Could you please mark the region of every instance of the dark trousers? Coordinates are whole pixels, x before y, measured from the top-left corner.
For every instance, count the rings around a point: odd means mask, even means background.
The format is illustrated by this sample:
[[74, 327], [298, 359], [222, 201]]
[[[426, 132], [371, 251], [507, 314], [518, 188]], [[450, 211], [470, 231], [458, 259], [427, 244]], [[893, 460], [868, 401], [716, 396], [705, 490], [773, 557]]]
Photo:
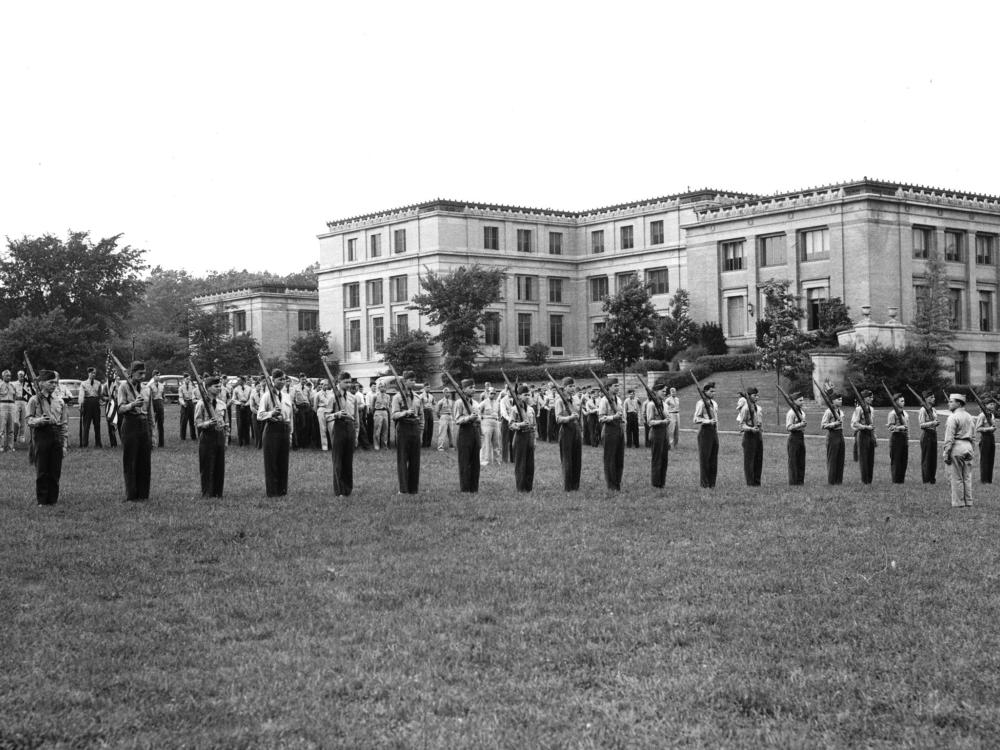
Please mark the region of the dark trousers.
[[538, 438], [543, 441], [548, 441], [548, 431], [549, 409], [545, 408], [539, 408], [537, 418]]
[[151, 471], [151, 438], [147, 419], [144, 417], [124, 415], [120, 424], [123, 452], [123, 468], [126, 496], [127, 501], [145, 500], [149, 499]]
[[459, 476], [460, 492], [478, 492], [481, 467], [479, 457], [481, 446], [481, 439], [478, 423], [466, 423], [459, 426], [456, 442]]
[[106, 423], [109, 446], [113, 448], [117, 447], [118, 442], [117, 437], [117, 430], [114, 419], [106, 418]]
[[154, 418], [157, 431], [158, 447], [164, 447], [164, 408], [162, 399], [155, 399], [151, 401], [152, 407], [152, 417]]
[[640, 447], [639, 442], [639, 426], [638, 413], [633, 412], [626, 414], [626, 447], [632, 448], [636, 448]]
[[589, 429], [590, 445], [593, 447], [598, 447], [601, 443], [601, 429], [597, 413], [593, 412], [587, 415], [587, 424]]
[[251, 422], [254, 435], [254, 444], [257, 449], [261, 449], [263, 442], [263, 434], [266, 423], [257, 419], [256, 413], [252, 413], [252, 420]]
[[923, 483], [936, 484], [937, 457], [937, 431], [934, 429], [923, 429], [920, 442], [921, 458], [921, 475]]
[[194, 423], [194, 404], [189, 402], [180, 405], [180, 440], [186, 440], [189, 432], [192, 440], [196, 439], [196, 431]]
[[198, 444], [199, 466], [202, 496], [221, 498], [223, 494], [225, 475], [225, 462], [226, 434], [224, 430], [218, 429], [202, 429], [199, 435]]
[[579, 490], [582, 465], [582, 438], [580, 426], [575, 422], [560, 424], [559, 435], [559, 445], [564, 487], [564, 491], [574, 491]]
[[713, 488], [716, 482], [718, 467], [718, 459], [719, 443], [717, 430], [715, 426], [702, 424], [697, 436], [699, 458], [700, 486], [704, 488]]
[[335, 495], [350, 496], [353, 489], [353, 459], [355, 448], [355, 425], [351, 420], [333, 420], [329, 433], [329, 445], [332, 456], [333, 470], [333, 484]]
[[624, 464], [624, 437], [621, 424], [618, 420], [604, 423], [603, 430], [603, 456], [604, 472], [607, 488], [616, 491], [620, 490]]
[[262, 441], [265, 479], [265, 490], [268, 497], [284, 496], [287, 494], [289, 457], [289, 425], [283, 422], [271, 421], [261, 422], [263, 429]]
[[788, 481], [789, 485], [800, 485], [804, 484], [805, 473], [806, 453], [803, 433], [800, 431], [789, 432], [787, 443], [787, 453]]
[[509, 427], [508, 419], [500, 418], [501, 463], [505, 463], [513, 461], [511, 441], [513, 434]]
[[318, 438], [318, 423], [315, 413], [311, 407], [304, 405], [295, 408], [294, 414], [293, 449], [306, 449], [314, 447], [314, 440]]
[[742, 436], [743, 466], [746, 486], [760, 486], [762, 473], [763, 443], [762, 434], [758, 432], [750, 432], [744, 431]]
[[427, 448], [432, 447], [434, 430], [433, 428], [434, 424], [433, 413], [430, 407], [426, 405], [423, 414], [424, 421], [423, 424], [422, 441], [421, 443], [422, 447]]
[[247, 446], [251, 444], [251, 424], [252, 416], [250, 407], [246, 405], [239, 405], [236, 407], [238, 447]]
[[663, 424], [648, 429], [651, 446], [651, 485], [656, 488], [664, 488], [665, 480], [668, 467], [669, 448], [667, 434], [667, 426]]
[[100, 399], [96, 397], [85, 397], [81, 406], [81, 422], [80, 447], [88, 447], [90, 428], [91, 424], [94, 430], [95, 446], [99, 448], [102, 447], [101, 436], [101, 423], [102, 419], [100, 403]]
[[845, 461], [845, 444], [842, 430], [838, 429], [828, 431], [826, 450], [826, 457], [828, 484], [833, 485], [840, 485], [843, 481], [843, 477]]
[[871, 430], [861, 430], [856, 433], [856, 437], [861, 480], [863, 484], [871, 484], [873, 479], [875, 446], [875, 438]]
[[403, 494], [417, 494], [419, 489], [421, 438], [421, 424], [415, 421], [408, 421], [404, 418], [395, 422], [396, 432], [397, 469], [399, 492]]
[[511, 449], [514, 466], [515, 484], [517, 492], [528, 492], [532, 491], [535, 466], [535, 442], [534, 433], [530, 430], [512, 432], [513, 438]]
[[647, 448], [651, 447], [651, 428], [648, 422], [644, 422], [644, 444]]
[[980, 448], [981, 452], [980, 459], [980, 479], [981, 483], [988, 484], [992, 483], [995, 454], [995, 437], [994, 433], [984, 432], [980, 434], [981, 439]]
[[359, 419], [356, 426], [357, 436], [357, 447], [366, 450], [372, 449], [371, 433], [368, 424], [371, 420], [367, 418], [366, 409], [359, 409]]
[[47, 505], [56, 504], [58, 500], [63, 454], [63, 445], [60, 433], [52, 426], [34, 428], [34, 442], [36, 477], [36, 499], [39, 504]]
[[555, 409], [550, 409], [548, 413], [548, 438], [549, 442], [556, 442], [559, 438], [559, 426], [556, 420], [555, 413]]
[[891, 479], [893, 484], [903, 484], [905, 480], [905, 476], [908, 463], [908, 441], [906, 432], [893, 432], [890, 436], [889, 446]]

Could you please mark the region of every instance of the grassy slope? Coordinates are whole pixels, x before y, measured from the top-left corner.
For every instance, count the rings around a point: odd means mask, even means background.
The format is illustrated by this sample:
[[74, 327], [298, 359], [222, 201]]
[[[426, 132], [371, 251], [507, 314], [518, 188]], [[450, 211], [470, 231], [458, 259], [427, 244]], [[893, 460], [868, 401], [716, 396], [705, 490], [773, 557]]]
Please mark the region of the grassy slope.
[[193, 445], [176, 443], [154, 454], [154, 499], [146, 505], [122, 504], [119, 453], [73, 451], [65, 464], [62, 505], [50, 510], [33, 506], [31, 471], [21, 454], [0, 456], [0, 480], [12, 490], [0, 503], [4, 542], [0, 550], [0, 615], [5, 639], [0, 656], [0, 744], [48, 742], [47, 746], [623, 746], [780, 744], [796, 746], [998, 744], [1000, 720], [996, 521], [990, 488], [976, 488], [982, 501], [972, 510], [951, 511], [945, 483], [929, 488], [914, 483], [915, 447], [907, 486], [888, 486], [885, 446], [880, 444], [875, 487], [862, 488], [850, 463], [847, 485], [833, 493], [824, 486], [819, 443], [811, 441], [806, 487], [785, 487], [783, 441], [767, 439], [764, 487], [752, 493], [742, 486], [737, 437], [724, 434], [719, 488], [698, 490], [692, 432], [673, 456], [665, 493], [648, 488], [648, 453], [628, 451], [623, 494], [606, 495], [597, 450], [585, 450], [584, 492], [562, 493], [553, 446], [539, 446], [536, 492], [516, 496], [509, 467], [484, 473], [483, 492], [473, 497], [458, 494], [453, 453], [424, 452], [423, 493], [414, 500], [395, 496], [393, 455], [360, 453], [356, 468], [358, 492], [344, 504], [333, 502], [327, 454], [293, 453], [292, 495], [282, 501], [265, 499], [259, 452], [231, 448], [226, 498], [212, 503], [199, 499]]

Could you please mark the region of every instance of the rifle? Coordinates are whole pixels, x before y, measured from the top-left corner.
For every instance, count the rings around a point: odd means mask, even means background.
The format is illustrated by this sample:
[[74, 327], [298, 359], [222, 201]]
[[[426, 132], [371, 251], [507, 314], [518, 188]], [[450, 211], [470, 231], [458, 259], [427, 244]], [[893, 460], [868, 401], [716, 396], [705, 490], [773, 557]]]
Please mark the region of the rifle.
[[798, 405], [791, 398], [779, 385], [775, 385], [777, 389], [791, 409], [795, 412], [797, 420], [798, 422], [804, 421], [802, 412]]
[[861, 396], [855, 385], [851, 379], [847, 378], [858, 404], [861, 408], [862, 412], [862, 416], [866, 424], [872, 426], [871, 408]]
[[906, 387], [918, 401], [928, 415], [936, 419], [936, 413], [932, 405], [915, 391], [908, 383]]
[[891, 392], [883, 380], [882, 379], [881, 383], [889, 398], [897, 420], [897, 426], [903, 425], [905, 417], [904, 416], [903, 411], [896, 403]]
[[581, 416], [578, 412], [574, 412], [571, 400], [567, 398], [566, 394], [560, 385], [555, 380], [548, 371], [547, 368], [543, 368], [546, 375], [555, 389], [568, 413], [573, 414], [579, 418]]
[[387, 364], [395, 380], [399, 393], [401, 399], [406, 411], [411, 409], [409, 398], [407, 397], [405, 384], [394, 368], [392, 364], [387, 362]]
[[258, 354], [258, 361], [264, 377], [264, 383], [271, 401], [272, 411], [281, 407], [281, 401], [279, 395], [274, 386], [272, 379], [260, 354]]
[[705, 394], [693, 372], [689, 371], [690, 375], [705, 409], [706, 414], [709, 420], [711, 420], [715, 418], [712, 412], [711, 402]]
[[216, 412], [210, 401], [210, 396], [204, 383], [199, 375], [192, 359], [189, 356], [189, 365], [196, 385], [210, 420], [214, 422], [218, 422], [218, 417]]
[[830, 398], [825, 389], [821, 388], [819, 384], [813, 378], [813, 382], [819, 392], [824, 403], [834, 416], [836, 417], [837, 413], [837, 409]]
[[325, 360], [321, 360], [328, 379], [331, 385], [335, 401], [337, 407], [337, 411], [344, 411], [343, 405], [338, 386], [326, 361]]
[[23, 354], [24, 362], [30, 378], [32, 387], [36, 395], [39, 395], [39, 405], [44, 415], [52, 421], [54, 421], [51, 414], [44, 401], [40, 398], [41, 394], [40, 385], [35, 371], [26, 351]]
[[466, 410], [469, 415], [475, 414], [473, 406], [467, 395], [449, 372], [445, 370], [443, 373], [452, 384], [454, 387]]
[[109, 355], [119, 373], [119, 377], [127, 384], [132, 395], [133, 396], [132, 401], [136, 400], [140, 397], [131, 381], [129, 373], [121, 362], [109, 347]]
[[522, 423], [526, 421], [523, 409], [517, 395], [515, 386], [511, 383], [501, 367], [500, 371], [505, 381], [506, 388], [518, 413], [518, 421]]
[[597, 383], [600, 391], [607, 401], [610, 409], [611, 407], [617, 411], [617, 400], [607, 389], [601, 379], [597, 377], [592, 368], [588, 368], [588, 370]]
[[739, 377], [741, 392], [737, 394], [741, 396], [745, 399], [748, 408], [753, 416], [756, 416], [756, 407], [752, 401], [744, 382], [741, 374]]
[[991, 426], [993, 426], [993, 417], [987, 410], [984, 404], [974, 389], [970, 387], [969, 390], [971, 394], [985, 416], [987, 423]]

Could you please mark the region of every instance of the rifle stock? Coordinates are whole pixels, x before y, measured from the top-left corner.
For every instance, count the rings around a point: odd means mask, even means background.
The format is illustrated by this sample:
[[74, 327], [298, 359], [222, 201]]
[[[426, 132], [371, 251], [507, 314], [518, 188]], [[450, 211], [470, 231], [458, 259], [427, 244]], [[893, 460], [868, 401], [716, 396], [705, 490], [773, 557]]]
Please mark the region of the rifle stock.
[[502, 367], [500, 371], [504, 379], [506, 388], [517, 411], [519, 422], [524, 422], [525, 420], [523, 409], [517, 396], [516, 389], [504, 372]]
[[857, 403], [861, 407], [863, 419], [868, 426], [872, 424], [871, 410], [870, 407], [862, 397], [852, 379], [848, 378], [848, 381], [855, 396]]
[[329, 382], [334, 395], [335, 402], [337, 407], [337, 411], [344, 411], [337, 382], [335, 381], [332, 373], [326, 361], [325, 360], [321, 360]]
[[213, 421], [218, 421], [216, 412], [210, 401], [210, 396], [204, 383], [199, 375], [192, 359], [189, 356], [189, 365], [201, 398], [209, 417]]
[[936, 413], [932, 405], [912, 388], [908, 383], [905, 387], [906, 387], [924, 409], [929, 416], [936, 416]]
[[442, 372], [452, 384], [463, 404], [468, 414], [472, 415], [474, 410], [472, 404], [467, 395], [458, 383], [446, 369]]
[[554, 379], [546, 368], [543, 369], [545, 373], [555, 389], [568, 413], [573, 414], [575, 413], [573, 409], [571, 400], [568, 399], [563, 389]]
[[882, 379], [881, 384], [888, 396], [892, 407], [896, 416], [898, 424], [902, 424], [904, 419], [903, 410], [897, 405], [892, 393], [883, 380]]
[[639, 381], [646, 393], [648, 398], [653, 404], [657, 411], [658, 417], [661, 420], [666, 418], [663, 409], [663, 401], [656, 394], [654, 390], [650, 388], [646, 382], [640, 376]]
[[607, 389], [601, 379], [597, 377], [592, 368], [588, 368], [591, 375], [597, 383], [599, 389], [608, 402], [610, 408], [617, 410], [617, 400]]
[[801, 409], [781, 387], [779, 384], [775, 386], [788, 405], [795, 413], [798, 421], [803, 421], [803, 415]]
[[393, 365], [387, 362], [387, 364], [395, 380], [400, 397], [406, 410], [411, 410], [410, 401], [406, 392], [405, 384], [396, 371]]
[[713, 414], [711, 403], [704, 392], [693, 372], [689, 371], [689, 373], [705, 409], [707, 415], [710, 420], [715, 418]]
[[969, 390], [977, 404], [986, 418], [988, 424], [991, 426], [993, 425], [993, 419], [992, 415], [988, 412], [983, 402], [973, 388], [970, 387]]
[[128, 385], [132, 395], [132, 400], [137, 400], [139, 396], [132, 383], [128, 372], [124, 366], [111, 349], [109, 347], [109, 354], [116, 368], [119, 372], [119, 377]]

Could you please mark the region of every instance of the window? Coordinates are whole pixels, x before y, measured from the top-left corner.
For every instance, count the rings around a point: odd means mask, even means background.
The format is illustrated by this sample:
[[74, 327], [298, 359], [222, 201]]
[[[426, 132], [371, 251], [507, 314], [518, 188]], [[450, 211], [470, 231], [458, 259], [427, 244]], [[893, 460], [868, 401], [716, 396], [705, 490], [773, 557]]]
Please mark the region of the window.
[[485, 314], [484, 323], [484, 339], [485, 345], [492, 346], [500, 346], [500, 314], [497, 312], [489, 312]]
[[404, 302], [408, 300], [407, 283], [407, 276], [402, 275], [389, 278], [390, 292], [390, 303], [396, 303]]
[[634, 271], [628, 272], [616, 274], [616, 293], [626, 286], [634, 280], [637, 280], [638, 276], [637, 272]]
[[533, 276], [528, 276], [516, 275], [517, 295], [517, 301], [537, 301], [537, 278]]
[[820, 328], [820, 317], [822, 309], [827, 297], [827, 290], [824, 288], [812, 288], [806, 290], [806, 300], [807, 326], [808, 330], [815, 330]]
[[919, 318], [929, 313], [929, 290], [927, 286], [919, 285], [914, 285], [915, 307], [915, 316]]
[[370, 255], [373, 259], [381, 256], [381, 234], [377, 234], [370, 237]]
[[529, 313], [519, 313], [517, 326], [518, 336], [518, 346], [528, 346], [532, 343], [531, 338], [531, 331], [532, 315]]
[[361, 352], [361, 321], [358, 319], [353, 319], [348, 322], [348, 352]]
[[967, 351], [957, 351], [954, 355], [954, 377], [956, 384], [967, 384], [969, 381], [969, 360]]
[[318, 311], [308, 311], [300, 310], [298, 313], [298, 331], [313, 331], [318, 330], [319, 326], [318, 321], [319, 315]]
[[729, 271], [742, 270], [744, 267], [744, 240], [721, 242], [723, 262], [723, 271]]
[[596, 254], [604, 252], [604, 231], [602, 230], [591, 231], [591, 243], [592, 253]]
[[499, 250], [499, 228], [494, 226], [487, 226], [483, 228], [484, 234], [484, 249], [491, 250]]
[[810, 230], [801, 232], [799, 236], [801, 252], [801, 260], [808, 261], [829, 258], [829, 230], [825, 228]]
[[398, 335], [406, 334], [409, 330], [408, 325], [408, 314], [402, 313], [404, 314], [398, 314], [395, 319], [395, 323], [394, 332]]
[[343, 284], [344, 309], [352, 309], [360, 307], [360, 285], [358, 282]]
[[745, 296], [726, 297], [727, 319], [727, 328], [726, 335], [730, 337], [744, 336], [746, 332], [747, 308]]
[[357, 238], [353, 238], [347, 240], [347, 258], [348, 262], [352, 262], [357, 260]]
[[656, 245], [664, 243], [664, 224], [663, 220], [658, 220], [650, 222], [650, 244]]
[[562, 255], [562, 242], [563, 236], [561, 232], [549, 232], [549, 254], [556, 255]]
[[661, 269], [653, 269], [645, 271], [646, 280], [646, 284], [652, 295], [661, 294], [665, 294], [669, 292], [668, 274], [668, 269], [663, 268]]
[[986, 352], [986, 374], [988, 379], [996, 379], [1000, 370], [1000, 355], [995, 352]]
[[406, 229], [398, 229], [393, 232], [394, 246], [394, 253], [398, 254], [405, 253], [406, 249]]
[[237, 334], [246, 332], [246, 311], [236, 311], [232, 313], [232, 331]]
[[930, 255], [933, 245], [933, 227], [913, 226], [913, 257], [919, 259], [927, 259]]
[[384, 343], [385, 338], [384, 323], [384, 317], [373, 317], [371, 323], [373, 349]]
[[563, 347], [563, 315], [551, 315], [549, 319], [549, 347]]
[[964, 232], [956, 230], [945, 230], [945, 260], [953, 262], [964, 262], [965, 256], [964, 239], [965, 241]]
[[590, 278], [590, 296], [591, 302], [601, 302], [608, 294], [608, 278], [604, 276]]
[[961, 289], [957, 289], [951, 288], [949, 292], [950, 326], [953, 329], [958, 329], [963, 327], [962, 303], [962, 293]]
[[993, 330], [993, 292], [981, 291], [979, 294], [979, 330], [983, 332], [988, 332]]
[[631, 225], [620, 227], [621, 243], [621, 249], [632, 249], [634, 246], [634, 227]]
[[527, 229], [517, 229], [517, 252], [530, 253], [532, 250], [531, 245], [532, 235], [532, 231]]
[[384, 301], [383, 294], [383, 279], [366, 280], [366, 294], [367, 304], [370, 306], [382, 305]]
[[786, 237], [784, 234], [760, 237], [759, 242], [760, 253], [759, 254], [761, 266], [786, 265]]
[[996, 260], [996, 255], [995, 251], [996, 245], [996, 236], [989, 234], [976, 234], [976, 263], [980, 265], [994, 265]]
[[549, 290], [548, 301], [551, 303], [563, 303], [563, 279], [551, 277], [548, 280], [548, 292]]
[[593, 336], [595, 340], [606, 327], [606, 321], [598, 321], [593, 324]]

